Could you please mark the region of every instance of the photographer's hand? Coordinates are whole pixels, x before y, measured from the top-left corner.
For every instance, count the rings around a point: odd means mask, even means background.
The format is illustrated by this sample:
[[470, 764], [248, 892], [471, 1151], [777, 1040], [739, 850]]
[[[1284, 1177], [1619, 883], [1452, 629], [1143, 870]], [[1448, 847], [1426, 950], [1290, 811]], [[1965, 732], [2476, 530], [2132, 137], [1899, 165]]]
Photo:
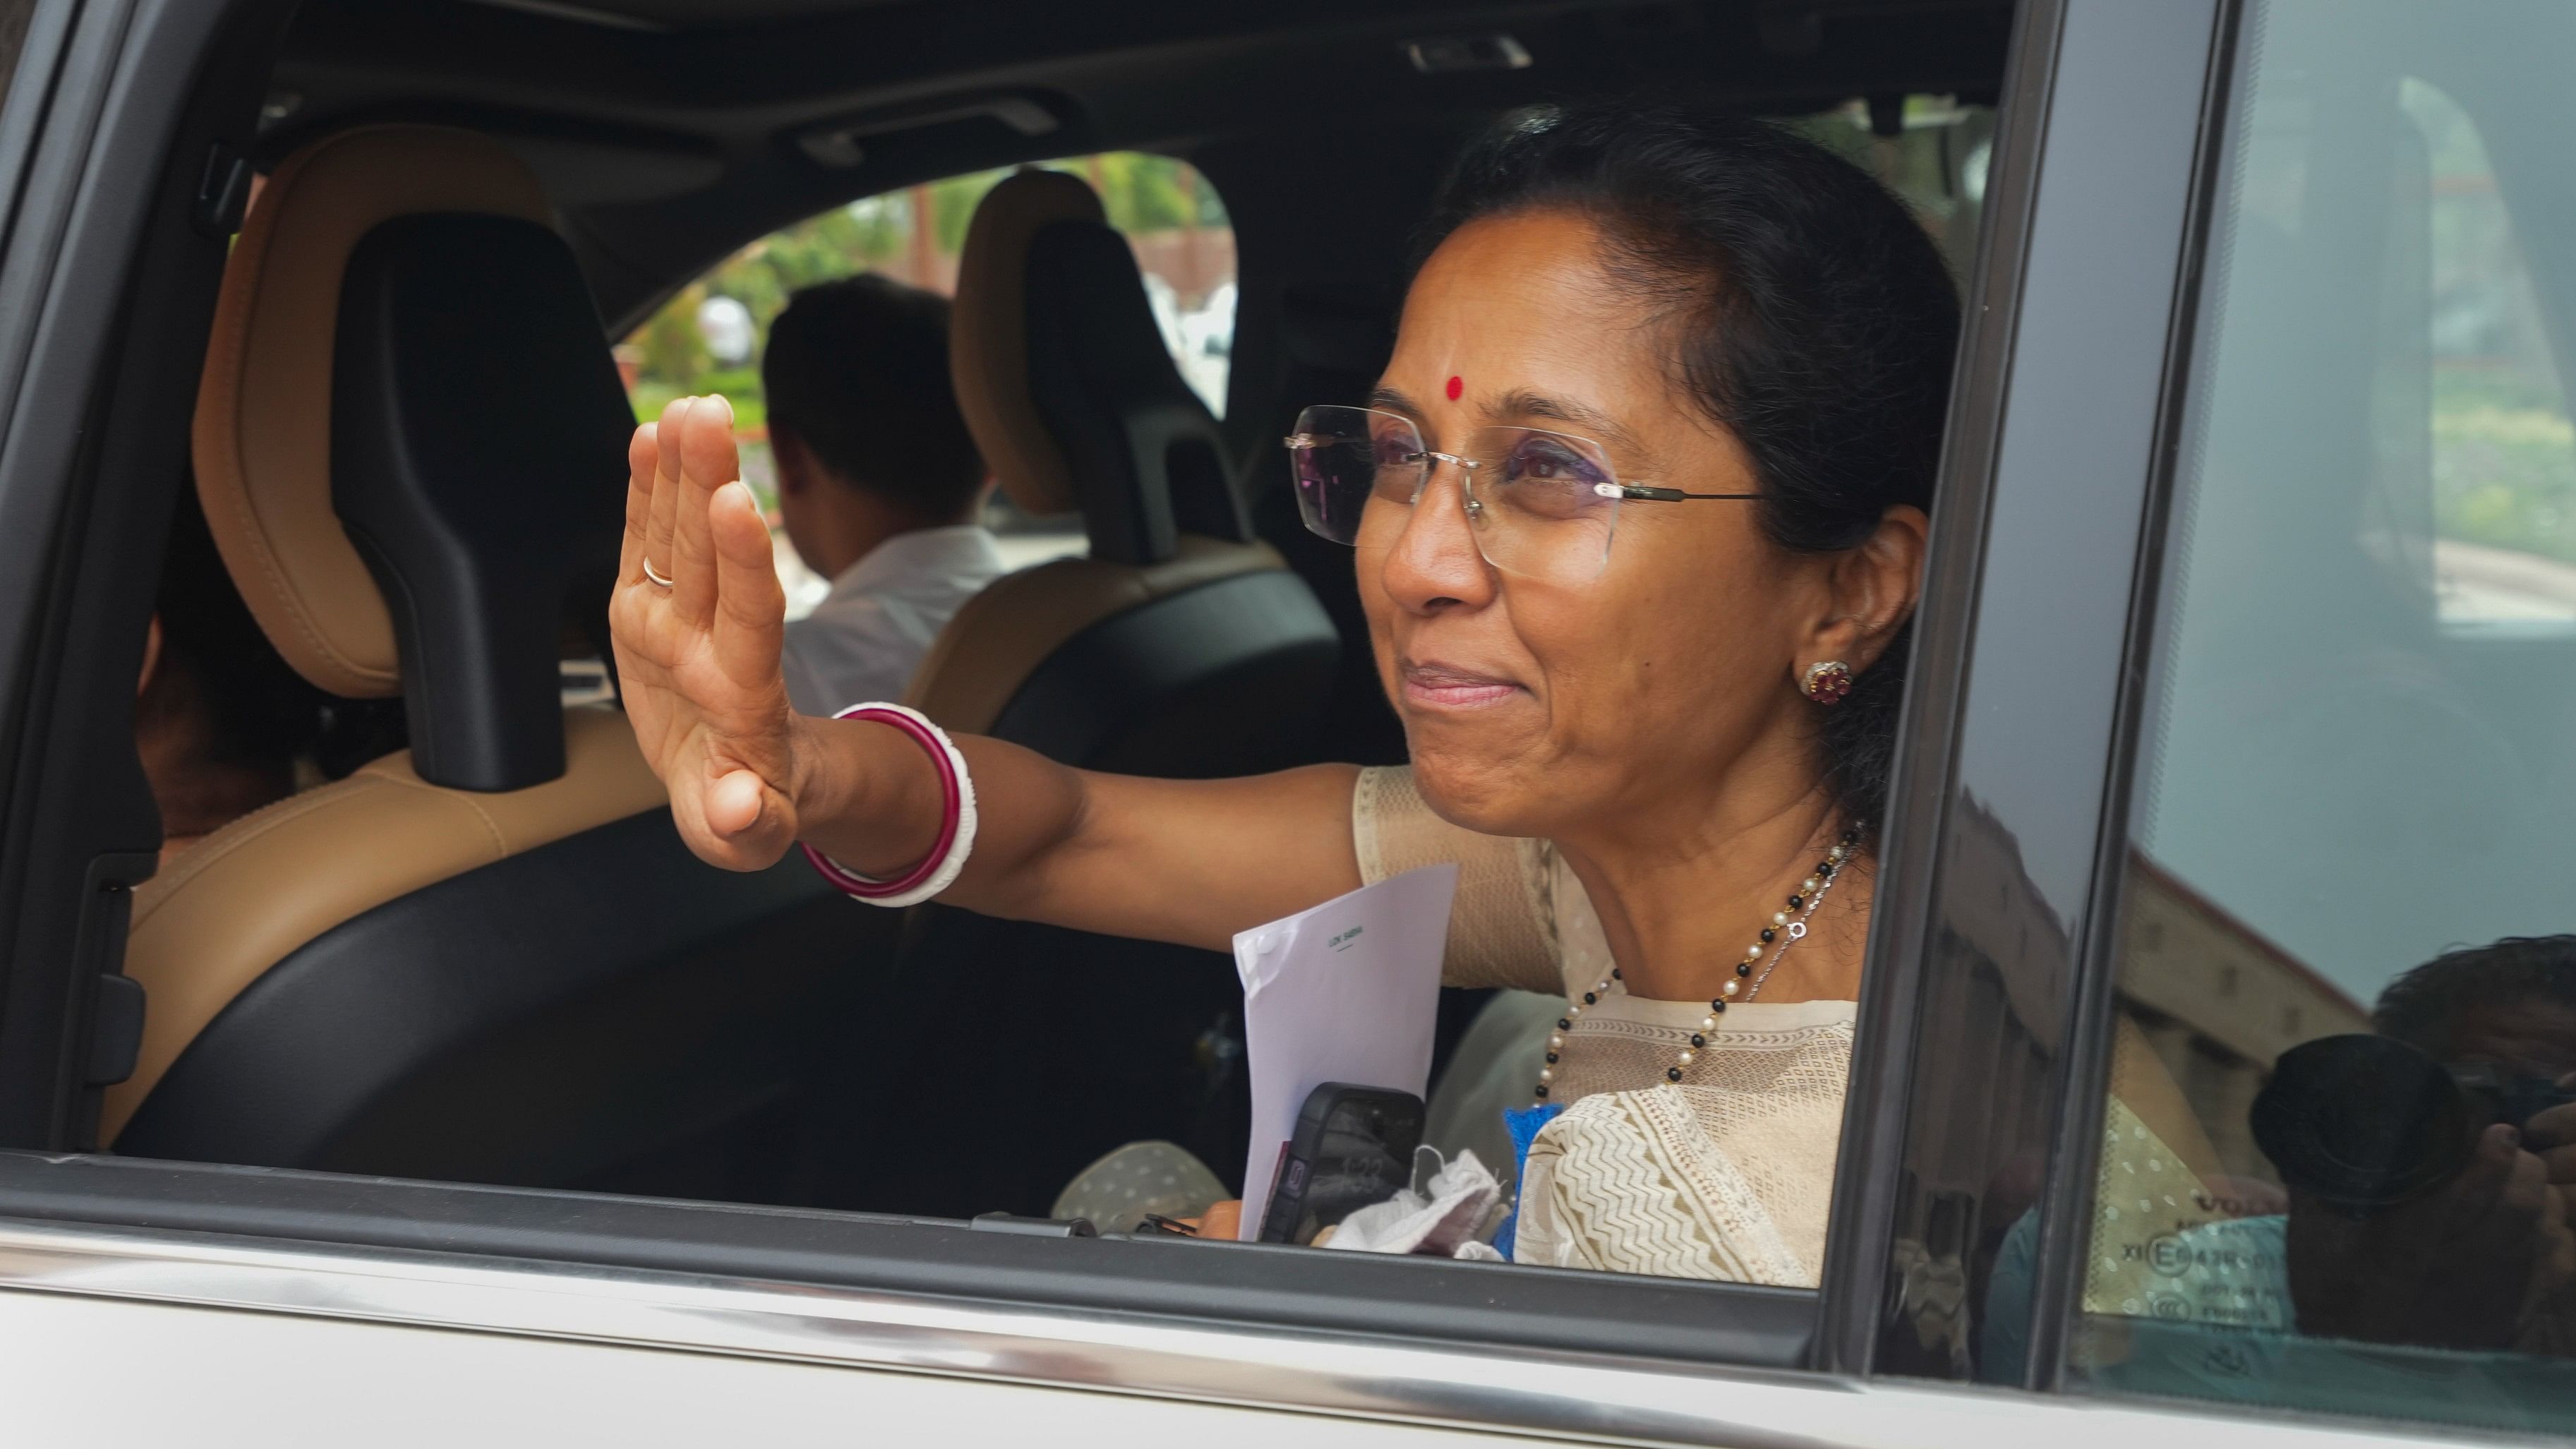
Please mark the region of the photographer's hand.
[[2326, 1337], [2460, 1349], [2504, 1349], [2515, 1344], [2535, 1306], [2555, 1298], [2576, 1276], [2576, 1239], [2543, 1159], [2523, 1148], [2516, 1128], [2498, 1123], [2482, 1131], [2469, 1162], [2456, 1178], [2425, 1198], [2355, 1218], [2303, 1194], [2293, 1195], [2288, 1228], [2289, 1277], [2300, 1331]]
[[[2576, 1231], [2576, 1102], [2535, 1112], [2524, 1125], [2524, 1142], [2541, 1160], [2565, 1221]], [[2522, 1352], [2576, 1358], [2576, 1275], [2571, 1275], [2568, 1285], [2540, 1301], [2514, 1346]], [[2554, 1084], [2562, 1091], [2576, 1090], [2576, 1072], [2557, 1078]]]
[[[2576, 1101], [2534, 1113], [2524, 1126], [2524, 1145], [2542, 1159], [2549, 1183], [2562, 1190], [2561, 1196], [2576, 1214]], [[2563, 1091], [2576, 1090], [2576, 1072], [2558, 1078], [2554, 1084]]]

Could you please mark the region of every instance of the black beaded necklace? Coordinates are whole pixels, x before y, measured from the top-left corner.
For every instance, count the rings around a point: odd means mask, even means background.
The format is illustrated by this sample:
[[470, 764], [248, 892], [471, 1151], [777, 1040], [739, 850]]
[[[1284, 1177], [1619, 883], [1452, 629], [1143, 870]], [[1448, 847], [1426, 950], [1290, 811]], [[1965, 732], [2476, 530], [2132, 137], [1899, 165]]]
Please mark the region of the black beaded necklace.
[[[1709, 1011], [1664, 1076], [1667, 1083], [1680, 1083], [1733, 1001], [1752, 1002], [1791, 946], [1808, 935], [1808, 922], [1857, 847], [1863, 833], [1858, 826], [1846, 829], [1824, 859], [1787, 897], [1786, 909], [1774, 913], [1709, 1005]], [[1543, 1105], [1550, 1096], [1557, 1068], [1575, 1022], [1588, 1008], [1615, 988], [1625, 992], [1623, 971], [1614, 967], [1609, 976], [1569, 1001], [1566, 1014], [1558, 1019], [1548, 1041], [1544, 1066], [1534, 1087], [1534, 1105]], [[1767, 951], [1770, 958], [1758, 978], [1751, 975]]]

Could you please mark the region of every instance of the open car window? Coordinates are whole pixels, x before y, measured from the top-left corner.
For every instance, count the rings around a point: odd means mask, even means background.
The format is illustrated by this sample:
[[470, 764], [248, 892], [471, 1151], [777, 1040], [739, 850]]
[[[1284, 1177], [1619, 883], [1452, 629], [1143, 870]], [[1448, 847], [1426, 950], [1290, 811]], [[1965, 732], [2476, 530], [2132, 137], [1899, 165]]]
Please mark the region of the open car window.
[[[1186, 1140], [1223, 1192], [1243, 1192], [1242, 1009], [1222, 955], [1185, 960], [1147, 944], [1091, 939], [1092, 967], [1052, 963], [1052, 982], [1083, 997], [1043, 1024], [984, 1012], [974, 973], [919, 968], [920, 941], [935, 931], [961, 959], [991, 962], [1006, 950], [936, 910], [896, 948], [893, 916], [844, 910], [791, 858], [756, 884], [682, 859], [653, 795], [640, 794], [505, 859], [435, 870], [265, 957], [237, 950], [223, 995], [182, 1031], [164, 1008], [148, 1080], [122, 1085], [108, 1141], [132, 1155], [683, 1196], [691, 1191], [764, 1203], [962, 1218], [984, 1210], [1042, 1214], [1092, 1161], [1135, 1141]], [[760, 366], [771, 328], [799, 288], [870, 271], [935, 292], [954, 288], [970, 216], [1009, 171], [984, 171], [836, 207], [746, 246], [649, 315], [616, 350], [627, 411], [644, 417], [675, 395], [729, 394], [756, 490], [770, 469]], [[525, 1141], [504, 1158], [454, 1124], [445, 1157], [424, 1154], [419, 1123], [450, 1090], [498, 1093], [498, 1071], [385, 1006], [399, 991], [351, 987], [355, 1011], [404, 1051], [405, 1113], [377, 1113], [367, 1071], [393, 1073], [391, 1045], [297, 1094], [312, 1111], [291, 1136], [233, 1086], [261, 1060], [293, 1056], [312, 1024], [259, 1003], [354, 969], [394, 972], [473, 1006], [454, 1038], [505, 1042], [510, 1085], [553, 1096], [555, 1111], [518, 1114]], [[1104, 198], [1144, 276], [1141, 300], [1184, 382], [1211, 400], [1225, 391], [1237, 286], [1229, 214], [1197, 172], [1165, 157], [1117, 152], [1057, 164]], [[1974, 249], [1991, 108], [1928, 95], [1795, 118], [1901, 194], [1931, 237], [1956, 254]], [[1548, 1021], [1581, 1011], [1557, 994], [1530, 1005], [1453, 998], [1429, 1109], [1482, 1127], [1470, 1136], [1490, 1165], [1513, 1161], [1501, 1118], [1547, 1080]], [[1785, 1198], [1796, 1218], [1758, 1270], [1714, 1255], [1681, 1259], [1679, 1276], [1810, 1289], [1818, 1282], [1848, 1047], [1851, 1002], [1829, 999], [1794, 1028], [1815, 1038], [1800, 1101], [1801, 1174]], [[1035, 1035], [1077, 1011], [1092, 1029], [1057, 1035], [1067, 1097], [1047, 1156], [1030, 1150], [1042, 1130], [1007, 1113], [1021, 1081], [988, 1075], [993, 1111], [965, 1087], [880, 1115], [852, 1078], [883, 1069], [895, 1081], [936, 1081], [965, 1041]], [[146, 898], [126, 961], [165, 1004], [202, 979], [206, 952], [165, 903], [221, 862], [238, 870], [254, 915], [266, 882], [233, 832]], [[604, 1090], [581, 1122], [548, 1087], [551, 1033], [571, 1018], [619, 1051], [618, 1072], [649, 1059], [658, 1098]], [[570, 860], [656, 870], [655, 908], [615, 911], [618, 940], [545, 903], [545, 873]], [[337, 132], [314, 145], [408, 145], [517, 184], [518, 171], [497, 140], [455, 130], [426, 136]], [[281, 166], [254, 241], [294, 234], [288, 200], [327, 194], [334, 174], [310, 159]], [[491, 962], [516, 991], [552, 972], [551, 1018], [461, 980], [449, 955]], [[872, 1045], [858, 1001], [908, 973], [905, 1035]], [[767, 938], [720, 923], [757, 892]], [[1473, 1235], [1496, 1235], [1509, 1212], [1498, 1186]], [[356, 790], [302, 804], [359, 817]], [[505, 929], [500, 916], [521, 910], [561, 935]], [[581, 723], [621, 742], [620, 721], [595, 708]], [[681, 1141], [665, 1128], [695, 1112], [711, 1119]], [[1153, 774], [1169, 761], [1137, 753], [1120, 767]], [[532, 249], [558, 244], [532, 220], [521, 234]], [[686, 986], [634, 986], [666, 970]]]
[[1996, 114], [1991, 106], [1963, 102], [1954, 95], [1914, 95], [1852, 100], [1836, 109], [1793, 119], [1791, 127], [1871, 172], [1905, 201], [1940, 248], [1954, 276], [1965, 284], [1984, 222], [1987, 178], [1993, 155]]

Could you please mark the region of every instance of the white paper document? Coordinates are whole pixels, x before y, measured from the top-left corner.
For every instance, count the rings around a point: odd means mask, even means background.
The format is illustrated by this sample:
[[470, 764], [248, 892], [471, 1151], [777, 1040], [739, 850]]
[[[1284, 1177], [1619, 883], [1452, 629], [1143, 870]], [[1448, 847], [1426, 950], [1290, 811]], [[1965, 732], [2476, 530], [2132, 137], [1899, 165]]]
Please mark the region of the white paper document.
[[1281, 1152], [1311, 1091], [1327, 1081], [1424, 1094], [1432, 1056], [1440, 971], [1458, 866], [1446, 863], [1409, 871], [1234, 937], [1234, 951], [1246, 996], [1247, 1061], [1252, 1086], [1252, 1116], [1240, 1239], [1257, 1240]]

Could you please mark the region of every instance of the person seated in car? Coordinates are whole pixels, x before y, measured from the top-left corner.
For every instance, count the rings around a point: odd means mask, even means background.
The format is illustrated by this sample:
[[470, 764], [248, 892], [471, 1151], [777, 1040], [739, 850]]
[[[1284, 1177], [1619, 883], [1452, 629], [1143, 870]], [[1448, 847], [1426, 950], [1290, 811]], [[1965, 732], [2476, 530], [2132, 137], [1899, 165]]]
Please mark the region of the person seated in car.
[[400, 701], [349, 701], [330, 696], [300, 677], [267, 640], [228, 575], [192, 488], [183, 488], [173, 519], [137, 689], [135, 731], [137, 751], [163, 821], [165, 862], [232, 821], [288, 797], [310, 780], [335, 779], [404, 744]]
[[992, 536], [976, 522], [988, 479], [950, 386], [948, 354], [949, 303], [938, 295], [869, 273], [797, 291], [772, 324], [761, 365], [780, 510], [789, 540], [805, 564], [832, 581], [829, 594], [812, 614], [785, 626], [783, 670], [790, 702], [801, 712], [826, 715], [854, 701], [899, 698], [931, 643], [964, 602], [1006, 571]]
[[[1445, 975], [1453, 984], [1547, 989], [1568, 999], [1531, 1097], [1557, 1114], [1530, 1147], [1515, 1256], [1525, 1261], [1790, 1284], [1817, 1282], [1887, 781], [1957, 328], [1957, 297], [1939, 254], [1901, 204], [1864, 173], [1785, 130], [1711, 109], [1593, 104], [1524, 112], [1470, 147], [1439, 199], [1389, 362], [1367, 409], [1311, 409], [1290, 441], [1314, 530], [1351, 545], [1379, 673], [1409, 735], [1409, 767], [1317, 766], [1243, 780], [1171, 781], [1082, 772], [989, 738], [937, 739], [896, 715], [837, 721], [800, 714], [776, 659], [783, 602], [756, 507], [735, 478], [729, 409], [717, 398], [680, 402], [637, 433], [624, 572], [611, 605], [629, 714], [691, 849], [728, 869], [761, 869], [801, 840], [845, 890], [897, 902], [931, 891], [974, 911], [1224, 950], [1235, 934], [1424, 862], [1461, 862]], [[1651, 1204], [1612, 1201], [1638, 1167], [1683, 1187]]]

